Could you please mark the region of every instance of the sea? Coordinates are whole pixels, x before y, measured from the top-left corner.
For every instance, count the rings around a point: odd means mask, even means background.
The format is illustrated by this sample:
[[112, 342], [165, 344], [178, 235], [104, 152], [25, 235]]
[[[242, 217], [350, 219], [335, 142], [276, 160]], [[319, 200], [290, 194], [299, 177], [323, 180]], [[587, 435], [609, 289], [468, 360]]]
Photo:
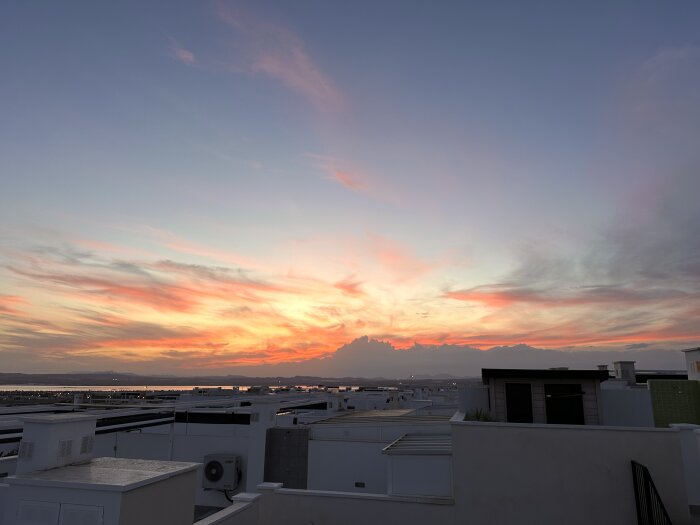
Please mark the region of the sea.
[[0, 384], [0, 392], [69, 392], [73, 391], [78, 392], [85, 392], [90, 391], [94, 392], [144, 391], [189, 391], [195, 388], [219, 388], [231, 390], [233, 388], [237, 388], [241, 391], [247, 391], [251, 386], [213, 385], [131, 385], [127, 386], [123, 385], [48, 385], [38, 385], [24, 384], [20, 385], [6, 384]]

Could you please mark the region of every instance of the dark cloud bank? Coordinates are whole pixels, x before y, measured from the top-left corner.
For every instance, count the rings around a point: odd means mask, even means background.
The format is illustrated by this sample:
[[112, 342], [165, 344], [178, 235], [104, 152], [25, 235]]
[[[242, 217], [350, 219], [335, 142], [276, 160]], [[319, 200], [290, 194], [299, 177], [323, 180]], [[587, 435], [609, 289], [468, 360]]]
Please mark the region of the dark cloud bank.
[[524, 345], [494, 347], [486, 351], [456, 345], [430, 346], [415, 345], [405, 350], [396, 349], [389, 343], [362, 337], [341, 347], [329, 357], [296, 363], [250, 367], [238, 367], [232, 372], [247, 375], [315, 375], [327, 377], [340, 377], [347, 376], [401, 378], [447, 374], [458, 377], [480, 375], [481, 368], [545, 368], [563, 366], [574, 368], [593, 368], [599, 364], [610, 364], [619, 360], [634, 360], [640, 369], [686, 369], [683, 353], [678, 350], [634, 347], [624, 351], [602, 349], [580, 350], [557, 350], [539, 349]]

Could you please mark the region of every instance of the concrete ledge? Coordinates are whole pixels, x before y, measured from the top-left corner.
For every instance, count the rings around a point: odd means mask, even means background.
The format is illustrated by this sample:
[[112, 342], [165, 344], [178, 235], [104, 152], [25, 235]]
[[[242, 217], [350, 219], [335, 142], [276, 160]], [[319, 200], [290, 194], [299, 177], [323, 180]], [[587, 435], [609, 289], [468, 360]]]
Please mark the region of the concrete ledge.
[[246, 502], [235, 502], [229, 506], [201, 520], [194, 523], [193, 525], [217, 525], [226, 523], [228, 519], [247, 510], [252, 510], [253, 500]]
[[274, 491], [279, 489], [283, 487], [283, 483], [269, 482], [264, 482], [257, 485], [257, 487], [258, 491]]
[[[449, 497], [419, 496], [404, 496], [353, 492], [327, 491], [296, 489], [288, 489], [282, 488], [282, 484], [278, 483], [265, 483], [257, 486], [259, 490], [273, 491], [276, 495], [298, 496], [351, 499], [369, 501], [415, 503], [441, 505], [454, 505], [454, 499]], [[266, 484], [266, 488], [261, 486]], [[276, 489], [275, 485], [279, 486]]]
[[464, 418], [464, 413], [457, 413], [450, 421], [450, 425], [461, 426], [488, 427], [517, 428], [532, 429], [553, 429], [568, 430], [591, 431], [642, 432], [669, 433], [679, 433], [679, 428], [632, 427], [616, 426], [584, 425], [563, 425], [557, 424], [523, 423], [491, 422], [469, 421], [464, 421], [459, 419], [460, 415]]
[[232, 498], [234, 502], [242, 502], [240, 503], [252, 502], [260, 498], [262, 496], [259, 494], [243, 492], [236, 495]]

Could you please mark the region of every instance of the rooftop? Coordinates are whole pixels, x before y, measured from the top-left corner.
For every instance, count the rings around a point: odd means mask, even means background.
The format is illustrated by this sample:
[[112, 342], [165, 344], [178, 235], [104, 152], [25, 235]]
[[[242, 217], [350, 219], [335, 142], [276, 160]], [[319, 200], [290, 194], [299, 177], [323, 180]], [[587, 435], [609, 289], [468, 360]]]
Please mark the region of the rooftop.
[[491, 378], [508, 378], [531, 379], [584, 379], [605, 381], [610, 377], [608, 370], [581, 370], [559, 369], [496, 369], [484, 368], [482, 371], [482, 378], [484, 382]]
[[313, 423], [315, 425], [332, 424], [391, 423], [439, 423], [449, 421], [450, 416], [436, 415], [426, 415], [416, 414], [414, 409], [394, 409], [392, 410], [349, 411], [344, 414], [326, 419]]
[[382, 450], [383, 454], [396, 455], [452, 455], [452, 442], [450, 434], [406, 434], [393, 442]]
[[94, 459], [86, 463], [66, 466], [38, 472], [17, 475], [5, 478], [6, 483], [17, 484], [30, 484], [34, 486], [60, 486], [66, 488], [87, 488], [95, 490], [127, 491], [151, 482], [169, 478], [175, 475], [197, 468], [197, 463], [131, 459], [103, 457]]

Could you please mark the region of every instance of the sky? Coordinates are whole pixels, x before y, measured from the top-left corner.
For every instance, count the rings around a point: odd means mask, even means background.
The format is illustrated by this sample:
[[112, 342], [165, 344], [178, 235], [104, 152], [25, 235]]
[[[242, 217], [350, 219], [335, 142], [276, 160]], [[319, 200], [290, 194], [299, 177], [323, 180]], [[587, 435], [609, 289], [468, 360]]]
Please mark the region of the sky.
[[0, 3], [0, 370], [17, 372], [118, 371], [190, 374], [319, 370], [333, 359], [348, 371], [384, 348], [395, 358], [377, 363], [377, 375], [428, 347], [436, 354], [414, 366], [449, 372], [464, 352], [499, 347], [554, 349], [567, 353], [675, 351], [664, 365], [677, 367], [681, 349], [700, 345], [700, 4], [694, 1], [646, 2], [392, 1], [192, 1], [52, 2], [8, 0]]

